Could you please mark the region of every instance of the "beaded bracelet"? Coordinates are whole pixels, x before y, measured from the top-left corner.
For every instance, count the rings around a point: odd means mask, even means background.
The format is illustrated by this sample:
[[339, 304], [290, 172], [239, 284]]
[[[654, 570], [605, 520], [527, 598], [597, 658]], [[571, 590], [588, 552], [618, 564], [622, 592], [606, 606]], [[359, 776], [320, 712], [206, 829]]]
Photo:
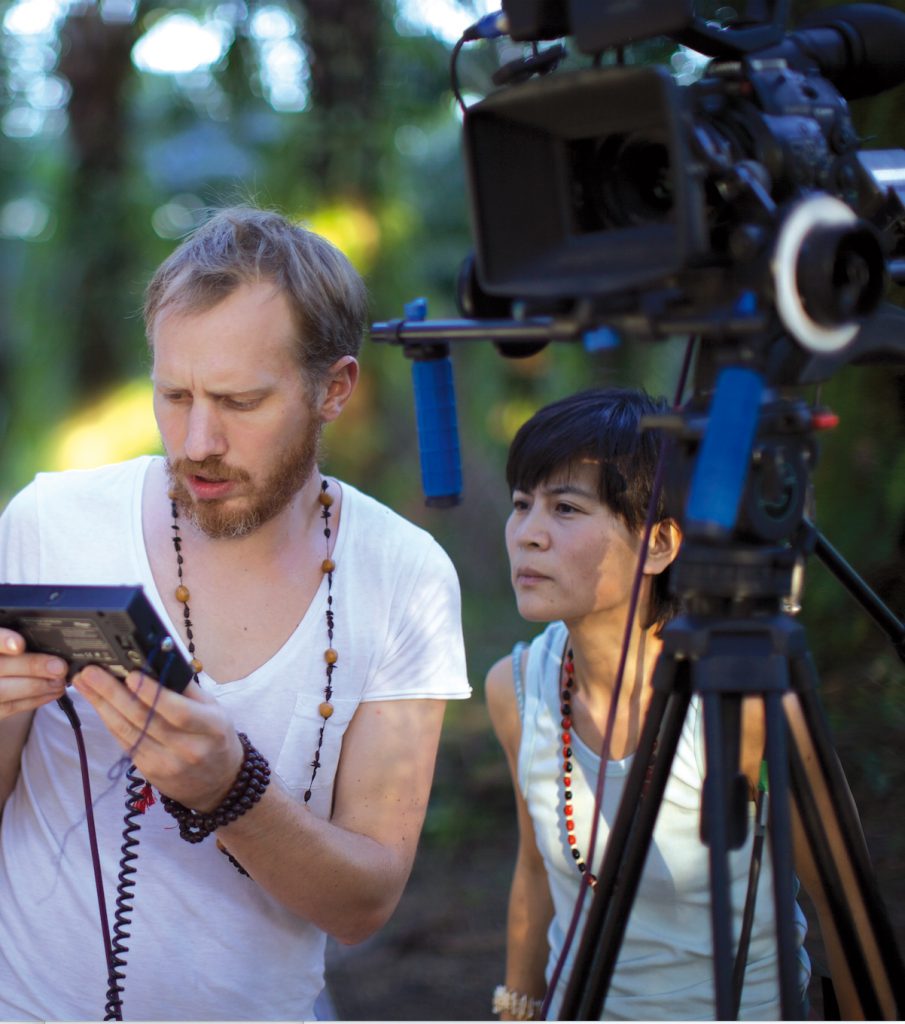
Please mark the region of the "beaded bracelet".
[[161, 793], [162, 806], [178, 822], [180, 837], [190, 843], [199, 843], [216, 830], [234, 821], [259, 801], [270, 780], [271, 771], [268, 761], [250, 742], [246, 734], [238, 733], [244, 752], [244, 757], [235, 781], [223, 802], [210, 813], [197, 812]]
[[532, 997], [526, 994], [516, 992], [503, 985], [499, 985], [494, 989], [492, 1004], [492, 1011], [495, 1016], [505, 1012], [517, 1020], [534, 1020], [543, 1007], [543, 1001]]

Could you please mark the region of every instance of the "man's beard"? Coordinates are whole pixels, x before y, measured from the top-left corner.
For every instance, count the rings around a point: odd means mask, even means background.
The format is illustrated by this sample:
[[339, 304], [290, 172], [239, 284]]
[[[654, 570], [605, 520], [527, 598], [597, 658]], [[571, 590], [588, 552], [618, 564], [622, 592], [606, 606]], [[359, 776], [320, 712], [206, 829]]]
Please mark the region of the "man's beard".
[[286, 449], [270, 475], [257, 490], [242, 499], [244, 507], [229, 509], [225, 504], [231, 499], [196, 500], [183, 482], [184, 476], [197, 475], [216, 480], [228, 480], [244, 483], [251, 481], [251, 474], [246, 470], [233, 468], [223, 463], [219, 456], [212, 456], [199, 462], [183, 458], [172, 463], [168, 457], [166, 465], [170, 481], [169, 493], [182, 516], [212, 539], [238, 538], [248, 535], [283, 511], [310, 477], [317, 464], [320, 430], [319, 424], [314, 423], [293, 447]]

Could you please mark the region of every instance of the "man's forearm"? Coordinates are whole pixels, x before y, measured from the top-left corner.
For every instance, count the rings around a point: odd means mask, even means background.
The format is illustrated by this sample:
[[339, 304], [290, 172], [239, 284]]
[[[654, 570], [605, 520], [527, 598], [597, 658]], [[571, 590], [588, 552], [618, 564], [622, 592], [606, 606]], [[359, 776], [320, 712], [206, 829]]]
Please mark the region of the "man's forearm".
[[[218, 832], [217, 837], [254, 880], [286, 907], [344, 943], [362, 942], [386, 922], [398, 903], [410, 871], [413, 850], [389, 847], [374, 839], [320, 819], [273, 781], [254, 810]], [[409, 831], [417, 836], [422, 821], [412, 822]]]
[[22, 751], [28, 736], [34, 712], [22, 712], [0, 721], [0, 810], [4, 805], [15, 787], [19, 775]]

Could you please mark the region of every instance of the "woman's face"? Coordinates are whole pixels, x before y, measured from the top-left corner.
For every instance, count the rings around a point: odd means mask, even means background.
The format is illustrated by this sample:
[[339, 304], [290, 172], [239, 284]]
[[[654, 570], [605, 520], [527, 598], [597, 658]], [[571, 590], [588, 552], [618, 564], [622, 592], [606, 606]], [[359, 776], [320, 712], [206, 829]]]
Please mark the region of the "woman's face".
[[539, 485], [532, 492], [515, 491], [505, 534], [513, 586], [520, 614], [529, 621], [577, 621], [589, 615], [616, 616], [623, 622], [628, 608], [643, 535], [631, 531], [598, 497], [599, 465], [590, 462], [577, 464]]

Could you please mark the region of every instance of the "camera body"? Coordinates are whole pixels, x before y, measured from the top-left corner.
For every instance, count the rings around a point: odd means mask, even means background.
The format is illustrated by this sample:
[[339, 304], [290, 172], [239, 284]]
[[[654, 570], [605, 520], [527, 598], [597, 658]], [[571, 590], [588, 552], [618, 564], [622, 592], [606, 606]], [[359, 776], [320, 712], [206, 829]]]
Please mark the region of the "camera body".
[[658, 323], [706, 315], [717, 332], [747, 303], [775, 315], [766, 331], [790, 332], [811, 351], [833, 351], [851, 342], [857, 323], [876, 310], [886, 286], [887, 266], [901, 265], [905, 150], [862, 153], [845, 97], [803, 57], [795, 68], [788, 55], [768, 52], [712, 62], [703, 79], [683, 87], [660, 66], [605, 67], [564, 73], [500, 90], [465, 112], [465, 142], [478, 281], [487, 295], [516, 302], [527, 315], [556, 315], [580, 307], [591, 317], [642, 334], [658, 334]]

